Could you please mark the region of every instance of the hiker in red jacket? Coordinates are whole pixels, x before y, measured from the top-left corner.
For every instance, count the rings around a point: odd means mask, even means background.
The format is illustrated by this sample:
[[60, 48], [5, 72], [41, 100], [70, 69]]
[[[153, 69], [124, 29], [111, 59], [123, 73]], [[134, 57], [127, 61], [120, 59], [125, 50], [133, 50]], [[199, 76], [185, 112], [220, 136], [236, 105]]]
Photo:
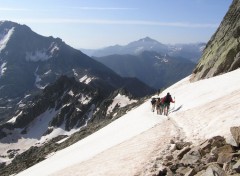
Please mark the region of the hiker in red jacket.
[[163, 109], [164, 115], [166, 115], [167, 116], [169, 112], [170, 103], [173, 102], [171, 103], [175, 103], [175, 102], [172, 98], [170, 94], [171, 93], [167, 93], [167, 95], [162, 99]]

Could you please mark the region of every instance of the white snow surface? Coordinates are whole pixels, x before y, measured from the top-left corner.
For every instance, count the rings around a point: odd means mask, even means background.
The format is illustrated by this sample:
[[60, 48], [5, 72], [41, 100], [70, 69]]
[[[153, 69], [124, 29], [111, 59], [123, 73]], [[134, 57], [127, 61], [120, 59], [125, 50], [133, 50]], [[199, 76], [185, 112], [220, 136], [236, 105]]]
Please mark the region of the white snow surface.
[[6, 64], [8, 63], [4, 62], [0, 65], [0, 77], [4, 75], [4, 73], [7, 69]]
[[127, 105], [138, 101], [134, 100], [130, 100], [129, 97], [125, 96], [127, 95], [122, 95], [119, 93], [113, 100], [112, 104], [109, 106], [107, 111], [107, 115], [111, 113], [116, 105], [117, 105], [121, 108], [122, 107], [128, 106]]
[[[34, 121], [30, 123], [28, 127], [26, 128], [27, 132], [26, 134], [21, 134], [22, 129], [15, 129], [14, 131], [10, 131], [6, 129], [3, 130], [8, 134], [9, 132], [9, 135], [1, 140], [0, 145], [0, 153], [2, 156], [7, 155], [7, 151], [11, 149], [15, 150], [19, 149], [19, 153], [21, 153], [37, 143], [41, 145], [41, 142], [46, 142], [46, 139], [53, 139], [50, 137], [57, 137], [55, 136], [46, 136], [42, 137], [43, 133], [44, 133], [48, 126], [48, 124], [52, 119], [52, 118], [59, 112], [52, 109], [50, 109], [37, 117]], [[22, 111], [21, 111], [14, 117], [7, 122], [10, 123], [14, 123], [17, 118], [21, 115]], [[0, 159], [1, 161], [1, 156]]]
[[[94, 78], [89, 77], [86, 75], [84, 76], [78, 80], [80, 81], [78, 82], [86, 83], [84, 84], [89, 84]], [[75, 75], [75, 72], [74, 73]]]
[[87, 104], [93, 99], [91, 97], [87, 95], [81, 94], [79, 99], [77, 100], [82, 104]]
[[20, 111], [17, 115], [13, 117], [8, 121], [6, 122], [11, 123], [15, 123], [16, 119], [22, 114], [22, 111]]
[[161, 61], [162, 62], [163, 62], [167, 63], [168, 61], [169, 60], [164, 57], [160, 58], [162, 57], [156, 56], [155, 57], [155, 58]]
[[170, 87], [159, 96], [164, 97], [169, 91], [177, 102], [172, 104], [170, 109], [174, 108], [174, 111], [169, 114], [170, 120], [163, 116], [151, 112], [150, 99], [138, 107], [130, 111], [126, 114], [93, 134], [62, 150], [57, 152], [45, 160], [18, 174], [20, 176], [32, 175], [37, 176], [51, 175], [64, 176], [76, 176], [80, 175], [89, 176], [95, 176], [116, 175], [120, 176], [131, 175], [138, 175], [156, 154], [157, 150], [164, 149], [169, 143], [170, 139], [179, 135], [187, 141], [191, 141], [197, 144], [202, 140], [218, 135], [224, 136], [228, 142], [233, 143], [230, 133], [230, 126], [240, 126], [240, 69], [222, 75], [192, 83], [188, 82], [190, 77], [184, 79]]
[[6, 46], [9, 40], [14, 32], [14, 27], [12, 27], [12, 28], [8, 30], [6, 34], [0, 34], [0, 54], [1, 52]]
[[40, 84], [42, 80], [40, 76], [40, 75], [37, 74], [38, 70], [39, 67], [37, 67], [34, 74], [35, 76], [35, 86], [39, 89], [43, 89], [49, 84], [47, 84], [44, 86], [43, 86]]

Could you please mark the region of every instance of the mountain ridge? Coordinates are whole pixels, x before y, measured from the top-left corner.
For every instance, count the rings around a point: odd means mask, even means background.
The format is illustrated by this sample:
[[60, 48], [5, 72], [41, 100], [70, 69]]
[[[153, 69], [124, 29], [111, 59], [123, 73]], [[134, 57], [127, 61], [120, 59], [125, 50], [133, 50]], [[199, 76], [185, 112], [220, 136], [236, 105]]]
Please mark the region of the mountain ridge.
[[131, 42], [126, 45], [117, 45], [101, 48], [103, 49], [90, 49], [92, 50], [85, 49], [81, 49], [81, 52], [82, 51], [88, 55], [94, 57], [100, 57], [117, 54], [120, 55], [124, 55], [128, 54], [133, 55], [138, 55], [145, 51], [154, 51], [164, 55], [166, 54], [172, 56], [176, 56], [185, 57], [194, 62], [198, 62], [199, 59], [201, 55], [202, 51], [205, 46], [205, 43], [199, 42], [200, 43], [186, 44], [172, 44], [174, 45], [167, 44], [163, 44], [160, 42], [149, 37], [147, 37]]
[[[44, 37], [34, 32], [27, 26], [8, 21], [0, 22], [0, 35], [1, 33], [0, 44], [1, 48], [0, 53], [0, 114], [1, 118], [8, 118], [13, 115], [16, 107], [15, 105], [25, 96], [43, 90], [48, 85], [52, 83], [62, 75], [66, 75], [70, 77], [74, 77], [78, 81], [93, 85], [99, 88], [105, 89], [107, 94], [122, 87], [128, 89], [132, 89], [133, 86], [137, 90], [131, 93], [140, 97], [154, 92], [154, 90], [138, 80], [134, 79], [130, 82], [127, 78], [122, 78], [113, 71], [102, 64], [97, 62], [80, 51], [75, 49], [68, 45], [59, 38], [48, 37]], [[135, 87], [134, 84], [142, 86]]]
[[193, 62], [187, 59], [179, 57], [170, 56], [166, 54], [164, 55], [158, 53], [154, 51], [145, 51], [138, 55], [111, 55], [103, 57], [92, 57], [96, 60], [102, 63], [107, 66], [113, 70], [118, 74], [123, 77], [135, 77], [137, 78], [146, 84], [156, 89], [162, 89], [169, 86], [179, 80], [191, 74], [196, 64]]

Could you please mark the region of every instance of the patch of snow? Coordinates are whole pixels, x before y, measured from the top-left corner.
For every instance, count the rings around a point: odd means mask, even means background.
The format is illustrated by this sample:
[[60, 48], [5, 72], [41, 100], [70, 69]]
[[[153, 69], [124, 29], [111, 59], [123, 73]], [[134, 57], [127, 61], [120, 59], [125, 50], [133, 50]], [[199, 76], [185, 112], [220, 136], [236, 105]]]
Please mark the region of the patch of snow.
[[[55, 116], [59, 111], [60, 110], [56, 111], [54, 109], [50, 109], [40, 115], [32, 122], [29, 125], [26, 129], [27, 134], [20, 134], [23, 129], [19, 129], [9, 130], [5, 129], [2, 131], [7, 132], [8, 136], [1, 139], [0, 140], [0, 151], [1, 155], [7, 155], [7, 151], [11, 149], [15, 150], [19, 149], [18, 153], [22, 153], [23, 152], [32, 146], [33, 146], [37, 143], [39, 143], [39, 141], [47, 128], [49, 123]], [[21, 111], [16, 117], [12, 118], [9, 122], [11, 123], [23, 112]], [[44, 140], [47, 141], [46, 137]], [[50, 140], [50, 138], [47, 139]]]
[[25, 95], [24, 99], [25, 98], [26, 98], [32, 95], [31, 94]]
[[86, 75], [84, 76], [78, 80], [80, 81], [78, 82], [86, 83], [84, 84], [89, 84], [94, 78], [89, 77]]
[[41, 78], [37, 73], [39, 67], [37, 67], [34, 74], [36, 78], [35, 81], [35, 86], [39, 89], [43, 89], [49, 84], [47, 84], [44, 86], [43, 86], [39, 83], [42, 81]]
[[59, 46], [55, 43], [54, 42], [50, 45], [50, 49], [51, 57], [57, 52], [59, 51]]
[[57, 142], [56, 143], [60, 144], [67, 140], [68, 138], [69, 140], [69, 136], [66, 137]]
[[80, 98], [77, 100], [82, 104], [88, 104], [90, 102], [92, 98], [86, 95], [84, 95], [82, 94]]
[[[72, 70], [74, 74], [74, 76], [76, 76], [77, 78], [78, 74], [75, 69], [72, 69]], [[80, 79], [79, 81], [81, 82]]]
[[75, 109], [79, 112], [83, 111], [81, 109], [77, 108]]
[[113, 100], [112, 104], [108, 107], [107, 114], [108, 115], [112, 112], [115, 106], [118, 105], [121, 109], [121, 107], [125, 107], [127, 105], [138, 101], [134, 100], [130, 100], [129, 97], [128, 97], [124, 95], [122, 95], [119, 93]]
[[81, 82], [83, 82], [88, 78], [86, 74], [85, 76], [84, 76], [78, 80]]
[[160, 61], [165, 63], [169, 62], [168, 59], [167, 59], [164, 57], [155, 56], [156, 59], [160, 60]]
[[74, 96], [74, 94], [72, 90], [71, 90], [67, 93], [71, 96]]
[[0, 35], [0, 54], [1, 52], [6, 46], [9, 40], [14, 32], [15, 28], [13, 26], [12, 28], [8, 30], [6, 34], [4, 34]]
[[97, 108], [94, 112], [95, 115], [100, 109], [101, 108]]
[[0, 77], [4, 75], [4, 74], [7, 69], [6, 64], [8, 63], [4, 62], [3, 62], [1, 66], [0, 64]]
[[89, 78], [85, 80], [85, 84], [89, 84], [93, 79], [91, 78]]
[[70, 103], [63, 105], [62, 108], [66, 107], [72, 104]]
[[83, 127], [86, 127], [88, 123], [88, 121], [92, 119], [94, 111], [96, 106], [93, 104], [92, 104], [90, 108], [90, 111], [88, 113], [87, 118], [85, 122], [85, 126], [84, 124], [79, 130]]
[[43, 74], [46, 75], [47, 75], [51, 73], [51, 70], [48, 70], [48, 71]]
[[8, 121], [6, 122], [9, 123], [15, 123], [16, 119], [22, 114], [22, 111], [20, 111], [17, 115], [13, 117]]
[[22, 103], [20, 104], [19, 105], [20, 109], [21, 108], [27, 105]]
[[[88, 113], [87, 117], [86, 122], [81, 128], [74, 128], [69, 131], [65, 131], [64, 128], [65, 124], [64, 123], [61, 127], [57, 128], [53, 128], [55, 129], [49, 134], [45, 136], [42, 136], [40, 142], [39, 140], [40, 144], [41, 144], [49, 140], [50, 139], [51, 139], [60, 135], [64, 135], [69, 136], [79, 131], [83, 127], [87, 126], [88, 121], [92, 118], [94, 109], [95, 107], [95, 105], [92, 105], [89, 112]], [[61, 143], [68, 139], [68, 137], [67, 137], [63, 139], [57, 142], [57, 143]]]

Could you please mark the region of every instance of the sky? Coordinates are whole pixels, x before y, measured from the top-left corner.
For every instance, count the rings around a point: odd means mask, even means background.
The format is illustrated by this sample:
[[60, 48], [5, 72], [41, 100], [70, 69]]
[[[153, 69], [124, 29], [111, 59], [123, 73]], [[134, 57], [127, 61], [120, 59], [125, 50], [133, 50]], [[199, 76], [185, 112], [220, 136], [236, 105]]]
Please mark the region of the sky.
[[164, 44], [207, 42], [211, 37], [218, 27], [232, 2], [232, 0], [141, 0], [52, 0], [0, 0], [0, 20], [8, 20], [29, 26], [34, 31], [43, 36], [48, 36], [59, 37], [68, 44], [76, 48], [95, 49], [117, 44], [124, 45], [148, 36]]
[[175, 97], [176, 102], [171, 104], [170, 109], [175, 109], [169, 114], [169, 118], [151, 111], [151, 98], [139, 106], [131, 110], [126, 114], [89, 136], [62, 150], [55, 153], [51, 153], [47, 159], [16, 175], [19, 176], [32, 175], [37, 176], [49, 175], [64, 176], [78, 176], [82, 175], [87, 176], [124, 175], [140, 175], [135, 173], [141, 172], [145, 168], [147, 164], [152, 165], [151, 159], [162, 156], [159, 151], [169, 148], [170, 139], [182, 139], [186, 142], [192, 141], [195, 146], [206, 140], [219, 135], [225, 137], [227, 142], [236, 145], [230, 132], [230, 127], [240, 125], [240, 76], [240, 69], [237, 70], [211, 78], [191, 83], [189, 76], [170, 87], [163, 92], [159, 97], [164, 97], [168, 91]]

